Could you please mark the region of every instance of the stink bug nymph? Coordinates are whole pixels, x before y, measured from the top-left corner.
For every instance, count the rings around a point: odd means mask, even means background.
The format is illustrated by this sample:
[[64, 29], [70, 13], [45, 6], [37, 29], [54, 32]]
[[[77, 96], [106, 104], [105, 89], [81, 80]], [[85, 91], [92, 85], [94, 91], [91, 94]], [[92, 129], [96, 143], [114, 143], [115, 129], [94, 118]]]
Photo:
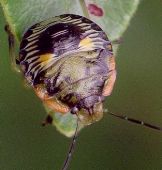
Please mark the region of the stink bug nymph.
[[[55, 112], [59, 112], [63, 114], [70, 112], [78, 116], [77, 127], [68, 156], [63, 167], [64, 170], [67, 169], [71, 154], [73, 150], [78, 128], [78, 122], [80, 122], [84, 125], [89, 125], [101, 119], [103, 115], [103, 103], [105, 96], [109, 96], [111, 93], [116, 79], [115, 58], [112, 49], [112, 45], [104, 31], [94, 22], [82, 16], [71, 14], [66, 14], [54, 17], [31, 26], [25, 33], [22, 38], [20, 45], [19, 58], [16, 58], [14, 54], [14, 37], [7, 25], [6, 30], [9, 36], [9, 47], [10, 53], [14, 66], [18, 65], [24, 77], [28, 83], [33, 89], [38, 97], [42, 100], [42, 102]], [[118, 116], [110, 112], [109, 113], [120, 118], [129, 120], [130, 121], [143, 124], [152, 128], [159, 129], [159, 128], [152, 125], [122, 116]], [[52, 122], [52, 118], [48, 114], [47, 118], [47, 122]]]
[[62, 15], [36, 24], [29, 28], [24, 35], [20, 44], [19, 58], [18, 60], [21, 71], [27, 81], [34, 90], [38, 97], [50, 108], [55, 111], [65, 114], [70, 111], [73, 114], [77, 114], [79, 119], [83, 124], [87, 125], [101, 119], [103, 114], [103, 108], [102, 104], [105, 96], [110, 95], [114, 84], [116, 75], [115, 64], [115, 60], [112, 51], [112, 46], [106, 35], [100, 27], [95, 23], [84, 17], [70, 14]]

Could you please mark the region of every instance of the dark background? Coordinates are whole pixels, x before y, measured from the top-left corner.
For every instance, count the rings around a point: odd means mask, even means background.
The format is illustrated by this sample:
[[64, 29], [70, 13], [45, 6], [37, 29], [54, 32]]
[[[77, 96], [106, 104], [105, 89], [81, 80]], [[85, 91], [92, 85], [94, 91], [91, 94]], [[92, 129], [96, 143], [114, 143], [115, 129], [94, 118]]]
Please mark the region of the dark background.
[[[45, 111], [40, 101], [33, 93], [30, 89], [26, 89], [23, 85], [23, 78], [11, 70], [7, 46], [7, 38], [3, 29], [5, 22], [0, 8], [0, 170], [56, 170], [60, 169], [67, 152], [70, 140], [58, 133], [53, 126], [49, 126], [44, 128], [39, 125], [45, 116]], [[144, 120], [153, 124], [162, 126], [162, 0], [143, 0], [140, 5], [127, 30], [123, 36], [123, 42], [120, 46], [116, 60], [117, 64], [118, 75], [115, 87], [112, 95], [105, 101], [105, 107], [114, 112], [126, 114], [128, 116]], [[69, 170], [158, 170], [162, 170], [162, 133], [120, 120], [105, 114], [104, 118], [99, 122], [84, 129], [80, 134], [74, 156]]]

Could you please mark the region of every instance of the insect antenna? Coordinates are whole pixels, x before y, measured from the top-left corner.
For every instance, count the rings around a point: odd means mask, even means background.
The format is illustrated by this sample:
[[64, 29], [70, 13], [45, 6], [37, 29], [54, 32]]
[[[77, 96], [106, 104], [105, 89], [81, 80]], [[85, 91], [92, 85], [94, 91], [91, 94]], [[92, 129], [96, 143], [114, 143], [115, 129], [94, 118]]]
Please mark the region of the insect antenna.
[[154, 129], [160, 131], [162, 131], [162, 127], [156, 126], [149, 123], [143, 122], [143, 121], [132, 118], [122, 115], [117, 114], [109, 111], [105, 112], [108, 113], [108, 114], [121, 119], [131, 122], [137, 124], [144, 126], [148, 128]]
[[79, 118], [77, 118], [77, 123], [75, 133], [73, 137], [70, 145], [69, 150], [63, 165], [62, 170], [67, 170], [72, 157], [72, 155], [74, 151], [76, 141], [78, 134], [78, 130]]

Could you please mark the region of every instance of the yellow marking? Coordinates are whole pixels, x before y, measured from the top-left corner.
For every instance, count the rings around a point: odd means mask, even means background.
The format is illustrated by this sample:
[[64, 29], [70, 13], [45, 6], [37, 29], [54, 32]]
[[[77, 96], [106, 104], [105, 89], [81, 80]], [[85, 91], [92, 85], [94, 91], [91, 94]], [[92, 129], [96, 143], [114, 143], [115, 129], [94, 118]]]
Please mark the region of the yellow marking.
[[84, 48], [89, 48], [93, 47], [93, 43], [91, 38], [87, 37], [88, 38], [84, 38], [84, 39], [80, 41], [79, 46], [79, 47], [83, 48], [86, 47]]
[[53, 60], [54, 54], [50, 53], [45, 53], [47, 54], [43, 54], [39, 56], [38, 62], [42, 62], [40, 63], [44, 62], [48, 63], [52, 58]]

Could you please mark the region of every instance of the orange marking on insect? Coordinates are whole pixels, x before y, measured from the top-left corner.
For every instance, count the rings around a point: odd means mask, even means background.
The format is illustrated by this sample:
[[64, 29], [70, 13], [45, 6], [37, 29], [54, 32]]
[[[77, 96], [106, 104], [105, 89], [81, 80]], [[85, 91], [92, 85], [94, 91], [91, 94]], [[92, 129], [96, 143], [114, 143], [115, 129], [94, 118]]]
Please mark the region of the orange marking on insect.
[[114, 70], [115, 68], [115, 64], [116, 66], [115, 62], [115, 58], [116, 57], [113, 56], [109, 57], [108, 62], [109, 71], [110, 70]]
[[114, 56], [110, 56], [112, 57], [109, 57], [108, 62], [108, 66], [109, 70], [110, 70], [108, 74], [108, 78], [105, 82], [104, 88], [102, 94], [104, 96], [109, 96], [111, 93], [113, 89], [116, 78], [115, 62], [115, 58]]
[[45, 104], [51, 109], [55, 112], [65, 113], [69, 112], [70, 108], [69, 110], [69, 107], [63, 104], [57, 100], [53, 99], [47, 99], [49, 100], [45, 100], [44, 103]]
[[38, 97], [42, 100], [46, 100], [50, 98], [50, 97], [47, 93], [45, 89], [44, 89], [42, 85], [37, 85], [34, 89], [35, 92]]
[[110, 72], [108, 76], [108, 79], [106, 80], [104, 88], [102, 94], [104, 96], [109, 96], [111, 93], [113, 89], [116, 78], [116, 70], [114, 70]]
[[36, 94], [43, 102], [45, 104], [51, 109], [56, 112], [65, 113], [69, 112], [69, 107], [60, 102], [56, 99], [48, 95], [47, 91], [46, 91], [42, 85], [38, 85], [40, 86], [36, 86], [34, 89], [34, 90]]

